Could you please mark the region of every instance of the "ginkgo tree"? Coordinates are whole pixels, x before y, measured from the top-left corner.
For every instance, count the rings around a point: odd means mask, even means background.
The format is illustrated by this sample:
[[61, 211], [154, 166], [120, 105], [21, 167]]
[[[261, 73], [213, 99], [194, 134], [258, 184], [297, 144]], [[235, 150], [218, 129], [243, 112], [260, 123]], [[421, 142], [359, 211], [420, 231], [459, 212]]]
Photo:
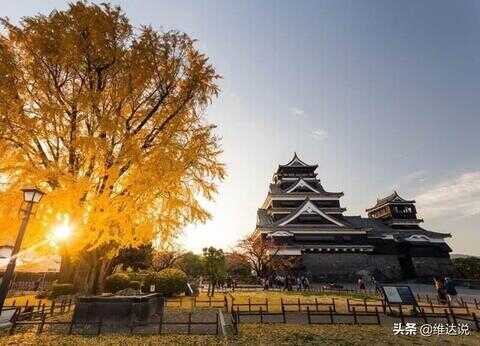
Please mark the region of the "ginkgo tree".
[[198, 197], [212, 199], [216, 190], [216, 183], [224, 177], [224, 166], [220, 161], [221, 147], [213, 126], [205, 120], [206, 108], [219, 93], [218, 76], [214, 68], [188, 35], [175, 31], [159, 32], [148, 26], [133, 28], [122, 9], [105, 4], [99, 5], [77, 1], [64, 10], [25, 18], [17, 25], [6, 19], [2, 19], [3, 31], [0, 35], [0, 178], [0, 242], [11, 241], [15, 236], [18, 223], [19, 188], [26, 185], [37, 185], [47, 193], [28, 229], [24, 247], [33, 247], [38, 251], [51, 252], [51, 244], [45, 241], [55, 224], [67, 218], [73, 230], [70, 238], [56, 245], [62, 255], [61, 280], [75, 282], [78, 289], [96, 291], [108, 271], [109, 261], [122, 247], [137, 246], [158, 237], [165, 239], [175, 236], [186, 223], [207, 221], [209, 215], [199, 202]]

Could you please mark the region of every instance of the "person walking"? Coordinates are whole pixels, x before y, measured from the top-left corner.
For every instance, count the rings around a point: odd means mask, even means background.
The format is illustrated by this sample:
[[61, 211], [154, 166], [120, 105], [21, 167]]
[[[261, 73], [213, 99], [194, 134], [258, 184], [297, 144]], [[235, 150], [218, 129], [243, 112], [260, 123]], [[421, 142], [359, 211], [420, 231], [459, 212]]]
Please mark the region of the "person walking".
[[310, 288], [310, 284], [308, 279], [309, 278], [305, 276], [304, 278], [303, 276], [303, 284], [304, 290], [309, 290]]
[[364, 282], [362, 278], [359, 278], [357, 283], [358, 287], [359, 290], [363, 292], [366, 290], [366, 287]]
[[452, 279], [451, 279], [447, 277], [445, 279], [445, 289], [449, 303], [452, 304], [453, 299], [454, 300], [456, 301], [458, 305], [462, 305], [462, 304], [458, 299], [457, 295], [458, 293], [456, 289], [455, 284]]
[[375, 278], [375, 277], [372, 276], [372, 282], [374, 286], [375, 289], [375, 293], [381, 295], [382, 293], [381, 289], [379, 284]]
[[437, 291], [437, 295], [438, 299], [441, 304], [446, 304], [447, 300], [445, 287], [444, 282], [445, 281], [440, 278], [436, 277], [434, 277], [434, 284]]

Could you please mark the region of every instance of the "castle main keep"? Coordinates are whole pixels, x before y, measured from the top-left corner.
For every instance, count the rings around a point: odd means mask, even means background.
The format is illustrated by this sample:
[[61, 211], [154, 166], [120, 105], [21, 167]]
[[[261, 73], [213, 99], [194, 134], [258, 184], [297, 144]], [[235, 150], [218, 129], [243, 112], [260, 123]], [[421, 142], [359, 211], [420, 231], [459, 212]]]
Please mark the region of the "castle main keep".
[[312, 276], [314, 280], [352, 280], [361, 275], [372, 275], [381, 281], [447, 276], [456, 273], [449, 256], [451, 249], [444, 239], [452, 235], [425, 230], [419, 225], [424, 221], [418, 218], [414, 200], [404, 199], [396, 192], [382, 199], [378, 199], [374, 205], [366, 210], [368, 217], [343, 215], [346, 210], [339, 202], [344, 192], [326, 192], [316, 174], [317, 165], [306, 164], [295, 154], [291, 161], [284, 165], [279, 165], [274, 175], [265, 201], [257, 213], [257, 223], [255, 233], [259, 240], [270, 241], [274, 246], [274, 256], [301, 256], [302, 270]]

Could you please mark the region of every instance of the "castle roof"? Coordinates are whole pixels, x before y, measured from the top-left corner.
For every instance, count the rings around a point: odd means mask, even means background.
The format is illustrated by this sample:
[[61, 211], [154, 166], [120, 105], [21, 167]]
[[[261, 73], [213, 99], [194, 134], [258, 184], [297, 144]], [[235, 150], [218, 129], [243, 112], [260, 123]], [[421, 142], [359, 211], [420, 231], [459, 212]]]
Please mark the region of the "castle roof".
[[383, 198], [377, 199], [376, 203], [373, 207], [366, 209], [367, 212], [378, 208], [388, 204], [402, 203], [415, 203], [415, 200], [407, 200], [403, 198], [398, 195], [397, 191], [395, 191], [391, 194]]

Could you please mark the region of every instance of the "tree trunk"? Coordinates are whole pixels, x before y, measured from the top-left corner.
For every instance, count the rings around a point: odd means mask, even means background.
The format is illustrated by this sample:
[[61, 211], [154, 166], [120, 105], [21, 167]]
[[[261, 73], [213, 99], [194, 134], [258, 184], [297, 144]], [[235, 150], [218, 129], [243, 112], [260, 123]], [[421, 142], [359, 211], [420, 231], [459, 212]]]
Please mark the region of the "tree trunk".
[[92, 272], [92, 268], [89, 262], [83, 259], [78, 261], [77, 265], [75, 267], [73, 278], [73, 284], [75, 289], [80, 293], [89, 293], [88, 286], [89, 288], [89, 281], [91, 280]]
[[59, 283], [73, 283], [74, 276], [75, 272], [75, 267], [76, 267], [71, 258], [67, 253], [66, 253], [61, 256], [61, 260], [59, 276]]
[[98, 274], [97, 280], [93, 289], [96, 293], [103, 293], [104, 291], [105, 281], [106, 277], [110, 275], [112, 271], [112, 261], [108, 259], [105, 259], [100, 261], [100, 270]]
[[93, 270], [93, 277], [88, 288], [88, 292], [95, 295], [98, 293], [99, 283], [101, 278], [100, 277], [102, 269], [103, 263], [103, 261], [99, 260], [95, 263]]

